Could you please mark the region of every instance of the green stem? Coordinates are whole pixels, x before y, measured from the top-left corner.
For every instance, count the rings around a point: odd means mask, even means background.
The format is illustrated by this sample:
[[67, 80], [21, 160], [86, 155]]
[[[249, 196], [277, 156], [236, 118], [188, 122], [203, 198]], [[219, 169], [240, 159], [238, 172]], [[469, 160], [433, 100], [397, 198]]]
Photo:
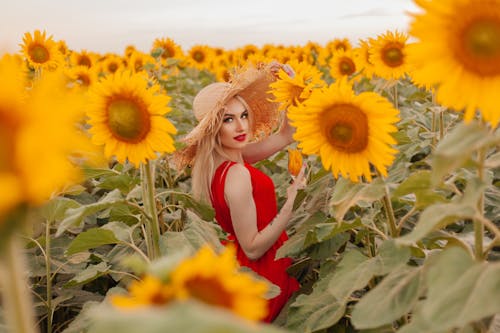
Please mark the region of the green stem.
[[398, 103], [398, 84], [396, 83], [394, 87], [394, 105], [397, 110], [399, 106]]
[[7, 238], [7, 239], [0, 258], [0, 283], [3, 293], [2, 297], [5, 316], [5, 320], [12, 333], [35, 333], [38, 331], [34, 320], [34, 308], [33, 301], [29, 292], [30, 290], [24, 274], [26, 270], [25, 258], [20, 248], [19, 241], [14, 235]]
[[393, 237], [394, 238], [398, 236], [398, 230], [394, 213], [390, 197], [389, 189], [383, 178], [383, 177], [377, 169], [376, 170], [377, 174], [380, 179], [384, 181], [384, 187], [385, 193], [383, 199], [383, 203], [386, 214], [389, 224], [390, 231], [391, 237]]
[[431, 125], [431, 131], [433, 135], [432, 138], [432, 145], [433, 149], [435, 147], [437, 142], [436, 133], [436, 122], [437, 124], [436, 117], [436, 113], [433, 111], [431, 111], [432, 116]]
[[[483, 249], [484, 225], [480, 219], [474, 219], [474, 228], [475, 246], [474, 248], [475, 256], [478, 261], [484, 261]], [[486, 152], [484, 148], [481, 148], [478, 153], [478, 177], [480, 181], [484, 181], [484, 166], [485, 162]], [[483, 216], [484, 208], [484, 191], [480, 197], [478, 203], [478, 210], [480, 215]]]
[[156, 207], [155, 194], [155, 188], [153, 175], [152, 170], [152, 166], [149, 161], [147, 163], [142, 165], [143, 173], [143, 187], [144, 201], [146, 210], [151, 218], [148, 222], [148, 236], [151, 236], [150, 243], [151, 246], [149, 256], [152, 260], [160, 256], [159, 240], [160, 236], [160, 229], [157, 211]]
[[444, 137], [445, 133], [444, 124], [444, 111], [440, 111], [439, 116], [439, 134], [440, 142]]
[[47, 333], [51, 333], [52, 331], [53, 310], [52, 305], [52, 288], [51, 265], [51, 235], [50, 231], [51, 223], [48, 219], [46, 222], [45, 253], [46, 277], [47, 280], [46, 285], [46, 295], [47, 317]]

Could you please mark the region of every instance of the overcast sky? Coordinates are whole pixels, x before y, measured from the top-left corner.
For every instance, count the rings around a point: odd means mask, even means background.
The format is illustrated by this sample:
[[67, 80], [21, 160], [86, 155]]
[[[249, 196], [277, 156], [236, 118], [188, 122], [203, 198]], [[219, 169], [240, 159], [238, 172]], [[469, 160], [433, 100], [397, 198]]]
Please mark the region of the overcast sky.
[[302, 45], [311, 40], [323, 44], [335, 38], [349, 38], [354, 45], [359, 38], [374, 37], [388, 30], [407, 31], [410, 20], [408, 12], [417, 12], [417, 7], [411, 0], [228, 0], [38, 0], [1, 0], [0, 5], [0, 51], [17, 52], [24, 33], [36, 30], [45, 30], [57, 40], [64, 39], [71, 49], [122, 53], [126, 45], [133, 45], [143, 51], [149, 51], [155, 38], [170, 37], [185, 50], [196, 44], [233, 48], [251, 44], [260, 46], [266, 43], [289, 45]]

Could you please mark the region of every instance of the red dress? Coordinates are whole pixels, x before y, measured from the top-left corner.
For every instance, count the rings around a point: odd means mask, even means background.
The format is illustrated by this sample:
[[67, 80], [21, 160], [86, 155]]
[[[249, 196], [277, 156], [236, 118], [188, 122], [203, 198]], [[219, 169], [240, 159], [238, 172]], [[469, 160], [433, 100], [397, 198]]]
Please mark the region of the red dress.
[[[224, 197], [224, 188], [227, 172], [230, 167], [237, 162], [227, 161], [221, 164], [216, 170], [211, 184], [212, 204], [215, 210], [215, 216], [217, 221], [223, 230], [230, 234], [229, 238], [233, 240], [236, 246], [238, 262], [242, 265], [250, 268], [276, 285], [281, 288], [281, 293], [277, 296], [269, 301], [268, 310], [269, 308], [268, 316], [263, 320], [270, 323], [279, 313], [294, 291], [299, 290], [299, 284], [294, 278], [290, 277], [286, 271], [292, 262], [291, 258], [282, 258], [275, 260], [276, 252], [288, 238], [287, 234], [284, 230], [275, 243], [257, 260], [250, 260], [245, 254], [235, 236], [230, 213]], [[271, 178], [256, 168], [245, 162], [245, 166], [250, 173], [253, 192], [253, 198], [255, 202], [257, 215], [257, 227], [259, 231], [265, 228], [277, 215], [277, 206], [275, 192], [275, 188]]]

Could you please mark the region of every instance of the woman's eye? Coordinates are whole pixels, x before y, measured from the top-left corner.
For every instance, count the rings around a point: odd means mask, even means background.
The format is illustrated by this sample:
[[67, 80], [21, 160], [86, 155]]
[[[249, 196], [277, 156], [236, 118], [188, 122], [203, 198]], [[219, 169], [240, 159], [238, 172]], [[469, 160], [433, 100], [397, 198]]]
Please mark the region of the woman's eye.
[[246, 112], [242, 114], [241, 118], [245, 119], [248, 118], [248, 113]]
[[224, 118], [223, 121], [224, 123], [228, 123], [232, 121], [233, 119], [230, 117], [226, 118]]

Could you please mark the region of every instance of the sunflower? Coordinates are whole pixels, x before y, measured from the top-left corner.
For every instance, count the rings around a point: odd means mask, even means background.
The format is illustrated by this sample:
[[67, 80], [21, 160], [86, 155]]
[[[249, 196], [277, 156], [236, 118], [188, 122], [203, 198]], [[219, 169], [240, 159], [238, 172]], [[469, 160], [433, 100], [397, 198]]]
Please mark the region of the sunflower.
[[368, 40], [359, 40], [359, 47], [355, 48], [353, 51], [356, 58], [362, 71], [361, 74], [365, 77], [369, 79], [373, 78], [374, 70], [374, 66], [371, 62], [369, 58], [370, 58], [370, 44], [374, 43], [373, 39], [369, 38]]
[[335, 38], [327, 43], [326, 48], [328, 48], [333, 52], [339, 50], [347, 51], [351, 49], [352, 49], [352, 45], [350, 41], [346, 38]]
[[410, 27], [410, 34], [419, 40], [411, 50], [410, 58], [414, 61], [419, 72], [419, 81], [425, 81], [432, 85], [437, 85], [436, 99], [438, 103], [445, 105], [458, 111], [465, 109], [464, 119], [468, 121], [473, 118], [477, 109], [481, 111], [482, 117], [494, 127], [498, 125], [500, 118], [500, 113], [497, 101], [498, 87], [500, 87], [500, 0], [443, 0], [439, 2], [425, 1], [415, 1], [424, 11], [414, 15]]
[[110, 301], [115, 307], [123, 309], [128, 309], [140, 307], [157, 306], [163, 306], [169, 304], [174, 298], [174, 291], [171, 286], [164, 283], [158, 278], [152, 275], [147, 275], [141, 280], [132, 282], [129, 288], [129, 295], [119, 295], [115, 294], [110, 297]]
[[141, 162], [156, 158], [156, 152], [173, 152], [175, 149], [171, 135], [176, 133], [176, 129], [164, 115], [170, 111], [168, 104], [170, 97], [159, 93], [160, 87], [156, 84], [148, 89], [148, 82], [143, 74], [134, 74], [129, 71], [120, 71], [101, 80], [89, 90], [90, 105], [88, 111], [89, 123], [92, 127], [90, 131], [94, 143], [98, 145], [104, 145], [104, 152], [107, 157], [115, 155], [118, 161], [123, 163], [127, 160], [136, 166]]
[[2, 217], [12, 208], [21, 201], [22, 195], [22, 184], [19, 179], [18, 169], [16, 160], [17, 152], [17, 139], [22, 127], [27, 121], [25, 118], [30, 115], [25, 110], [25, 102], [26, 97], [24, 91], [23, 73], [20, 64], [11, 55], [4, 55], [0, 60], [0, 88], [0, 187], [3, 191], [0, 191], [0, 226], [2, 223]]
[[103, 59], [101, 59], [99, 63], [100, 71], [105, 74], [112, 73], [114, 73], [119, 70], [123, 68], [125, 63], [123, 59], [119, 56], [115, 54], [109, 53], [111, 54], [106, 54]]
[[279, 73], [279, 79], [276, 81], [270, 84], [271, 92], [275, 97], [275, 101], [281, 103], [281, 108], [284, 110], [291, 106], [297, 106], [308, 98], [314, 89], [324, 86], [325, 84], [321, 77], [322, 73], [315, 67], [304, 62], [300, 63], [297, 61], [293, 60], [288, 63], [295, 73], [293, 77], [290, 76], [282, 70]]
[[360, 71], [361, 66], [358, 59], [354, 54], [352, 50], [345, 51], [343, 50], [338, 50], [333, 52], [333, 55], [329, 62], [330, 74], [333, 78], [338, 79], [344, 77], [350, 78], [354, 78], [354, 75]]
[[140, 72], [144, 70], [148, 64], [153, 64], [155, 63], [154, 58], [150, 55], [137, 50], [132, 52], [128, 58], [126, 67], [133, 72]]
[[393, 32], [389, 31], [384, 34], [380, 35], [375, 39], [370, 39], [370, 45], [371, 47], [369, 60], [373, 65], [374, 74], [385, 79], [394, 79], [396, 80], [404, 76], [410, 70], [406, 49], [406, 42], [409, 37], [405, 34], [397, 31]]
[[81, 66], [74, 66], [65, 70], [66, 75], [71, 83], [75, 83], [82, 88], [87, 89], [98, 81], [98, 74], [94, 68], [88, 68], [90, 67], [79, 65]]
[[264, 296], [268, 288], [265, 282], [256, 280], [248, 273], [239, 272], [234, 248], [229, 247], [219, 256], [214, 253], [210, 247], [204, 245], [193, 258], [185, 259], [171, 274], [171, 283], [179, 299], [186, 299], [191, 298], [215, 306], [221, 307], [233, 312], [244, 318], [257, 321], [265, 317], [267, 310], [267, 302]]
[[205, 45], [194, 45], [189, 49], [188, 54], [186, 58], [189, 66], [196, 68], [200, 70], [206, 69], [209, 62], [213, 53], [211, 48]]
[[177, 44], [170, 38], [158, 38], [154, 40], [153, 45], [151, 51], [153, 51], [157, 49], [162, 49], [161, 58], [164, 60], [171, 58], [181, 58], [184, 56], [181, 47]]
[[393, 161], [396, 150], [389, 145], [396, 143], [390, 133], [397, 131], [395, 124], [399, 119], [398, 110], [393, 107], [391, 103], [376, 93], [366, 92], [355, 95], [350, 85], [344, 77], [327, 88], [314, 91], [309, 99], [300, 107], [289, 110], [288, 116], [291, 121], [291, 125], [297, 128], [294, 138], [299, 142], [298, 146], [304, 154], [319, 154], [323, 165], [326, 170], [331, 169], [334, 176], [338, 177], [340, 173], [345, 178], [349, 177], [353, 182], [357, 182], [360, 176], [364, 176], [367, 180], [371, 182], [370, 163], [384, 175], [388, 175], [386, 169]]
[[90, 52], [86, 50], [80, 50], [82, 51], [78, 52], [73, 51], [70, 56], [70, 60], [71, 66], [81, 66], [92, 67], [96, 61], [97, 57], [98, 56], [94, 53]]
[[20, 45], [26, 58], [31, 66], [36, 69], [45, 68], [51, 70], [53, 70], [63, 63], [63, 57], [59, 50], [56, 42], [52, 38], [52, 36], [47, 36], [45, 31], [35, 30], [33, 35], [28, 32], [24, 34], [23, 40], [23, 44]]

